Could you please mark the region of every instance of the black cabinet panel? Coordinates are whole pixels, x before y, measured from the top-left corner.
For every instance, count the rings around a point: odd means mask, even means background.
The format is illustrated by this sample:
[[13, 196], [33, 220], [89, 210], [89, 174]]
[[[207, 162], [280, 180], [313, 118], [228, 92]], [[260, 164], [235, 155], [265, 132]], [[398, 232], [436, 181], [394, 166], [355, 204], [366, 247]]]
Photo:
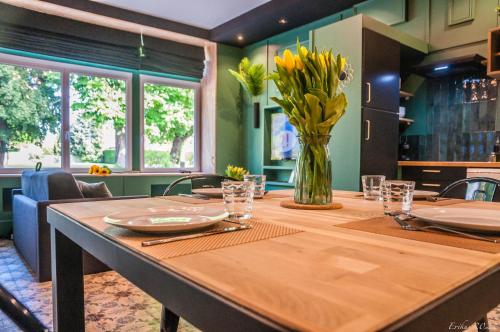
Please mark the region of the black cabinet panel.
[[465, 167], [442, 167], [404, 166], [402, 169], [402, 175], [403, 179], [408, 180], [429, 180], [431, 181], [436, 180], [440, 181], [449, 180], [454, 181], [466, 178], [467, 171]]
[[[466, 178], [467, 169], [464, 167], [450, 167], [416, 166], [404, 166], [402, 169], [402, 180], [408, 180], [415, 181], [417, 190], [424, 190], [440, 192], [453, 182]], [[466, 186], [464, 187], [460, 187], [447, 194], [447, 197], [458, 198], [465, 198]]]
[[363, 84], [363, 105], [372, 108], [395, 112], [399, 112], [399, 90], [400, 68], [400, 47], [399, 43], [382, 35], [367, 29], [363, 29], [363, 70], [362, 74]]
[[369, 108], [364, 108], [362, 118], [361, 156], [361, 175], [384, 175], [389, 179], [395, 179], [397, 174], [397, 168], [399, 123], [398, 114]]

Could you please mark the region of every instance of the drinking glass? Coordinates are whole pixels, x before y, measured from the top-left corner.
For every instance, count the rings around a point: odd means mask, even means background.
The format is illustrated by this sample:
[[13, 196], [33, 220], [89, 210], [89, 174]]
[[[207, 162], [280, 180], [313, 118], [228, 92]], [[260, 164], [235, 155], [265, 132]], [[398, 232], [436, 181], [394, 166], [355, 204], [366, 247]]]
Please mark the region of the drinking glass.
[[381, 187], [385, 180], [385, 175], [363, 175], [362, 178], [362, 183], [363, 189], [364, 199], [369, 200], [381, 200], [382, 196]]
[[383, 198], [384, 214], [389, 215], [399, 213], [403, 213], [408, 215], [411, 213], [415, 183], [416, 182], [410, 181], [385, 181], [382, 185], [382, 194]]
[[254, 182], [254, 198], [263, 198], [265, 191], [266, 179], [266, 175], [244, 175], [244, 181], [249, 181]]
[[255, 183], [251, 181], [224, 181], [222, 184], [223, 199], [226, 212], [228, 212], [230, 219], [248, 219], [252, 217], [254, 190]]

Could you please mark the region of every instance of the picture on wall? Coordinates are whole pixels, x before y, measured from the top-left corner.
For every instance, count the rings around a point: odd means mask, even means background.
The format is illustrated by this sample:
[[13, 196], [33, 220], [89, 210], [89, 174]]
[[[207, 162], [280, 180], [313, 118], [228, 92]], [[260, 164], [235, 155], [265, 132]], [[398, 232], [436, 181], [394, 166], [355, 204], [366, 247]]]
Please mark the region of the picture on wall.
[[283, 113], [275, 113], [271, 115], [271, 160], [288, 160], [297, 159], [299, 148], [296, 129], [289, 123], [287, 116]]

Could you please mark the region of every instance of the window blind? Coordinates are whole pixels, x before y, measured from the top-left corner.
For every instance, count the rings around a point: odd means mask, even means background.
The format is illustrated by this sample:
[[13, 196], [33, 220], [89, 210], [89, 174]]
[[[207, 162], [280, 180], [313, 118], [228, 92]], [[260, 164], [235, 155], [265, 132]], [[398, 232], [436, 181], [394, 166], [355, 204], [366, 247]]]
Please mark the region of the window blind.
[[141, 35], [104, 27], [28, 10], [21, 8], [0, 3], [0, 47], [77, 60], [138, 70], [144, 70], [201, 79], [203, 75], [204, 63], [204, 49], [200, 47], [152, 37], [144, 36], [143, 58], [139, 56], [139, 48], [141, 44]]

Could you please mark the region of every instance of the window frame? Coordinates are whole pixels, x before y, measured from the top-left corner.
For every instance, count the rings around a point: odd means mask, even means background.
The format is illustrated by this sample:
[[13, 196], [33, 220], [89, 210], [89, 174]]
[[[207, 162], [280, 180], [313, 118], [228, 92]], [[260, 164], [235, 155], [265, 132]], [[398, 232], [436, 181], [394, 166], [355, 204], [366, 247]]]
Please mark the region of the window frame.
[[[49, 169], [61, 169], [70, 172], [87, 172], [88, 168], [71, 167], [70, 161], [71, 157], [70, 152], [70, 137], [71, 133], [70, 122], [70, 74], [75, 74], [104, 77], [124, 80], [126, 85], [126, 166], [118, 171], [131, 171], [132, 167], [132, 73], [92, 67], [38, 59], [27, 57], [0, 53], [0, 65], [9, 65], [28, 68], [58, 72], [61, 74], [61, 126], [60, 130], [61, 134], [61, 167], [53, 167]], [[16, 174], [31, 168], [0, 168], [0, 174]]]
[[[201, 114], [202, 110], [201, 93], [201, 83], [197, 82], [187, 81], [169, 78], [146, 75], [140, 74], [140, 119], [139, 123], [140, 129], [140, 172], [157, 173], [180, 173], [181, 171], [200, 172], [201, 170], [201, 146], [202, 142], [201, 137]], [[194, 89], [194, 127], [193, 131], [194, 135], [194, 167], [177, 168], [157, 168], [145, 167], [144, 158], [145, 154], [144, 139], [144, 88], [145, 84], [152, 84], [165, 85], [180, 88]]]

